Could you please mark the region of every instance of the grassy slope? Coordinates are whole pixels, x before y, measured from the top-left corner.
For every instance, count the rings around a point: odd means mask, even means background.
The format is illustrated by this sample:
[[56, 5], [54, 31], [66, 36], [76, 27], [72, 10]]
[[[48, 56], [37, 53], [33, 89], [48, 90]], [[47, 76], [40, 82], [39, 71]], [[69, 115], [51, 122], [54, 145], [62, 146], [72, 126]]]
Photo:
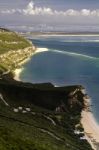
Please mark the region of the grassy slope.
[[0, 54], [2, 54], [9, 51], [14, 50], [22, 49], [30, 46], [30, 43], [25, 39], [17, 34], [13, 32], [0, 32]]
[[[2, 148], [2, 150], [26, 150], [24, 149], [29, 150], [54, 150], [83, 150], [88, 149], [86, 150], [91, 150], [90, 146], [88, 145], [86, 141], [82, 141], [78, 139], [80, 138], [76, 136], [71, 131], [71, 124], [63, 126], [60, 123], [56, 118], [62, 118], [66, 117], [64, 121], [68, 121], [68, 123], [70, 123], [66, 118], [68, 118], [68, 114], [64, 114], [56, 115], [55, 114], [48, 111], [46, 112], [50, 114], [50, 117], [54, 118], [56, 120], [57, 124], [55, 127], [50, 121], [43, 117], [42, 112], [45, 111], [41, 108], [34, 107], [31, 109], [40, 113], [33, 115], [31, 113], [23, 114], [21, 112], [17, 113], [14, 113], [11, 108], [6, 108], [2, 105], [0, 105], [1, 108], [2, 106], [0, 113], [0, 148]], [[43, 129], [52, 133], [60, 139], [60, 140], [57, 139], [46, 132], [42, 132], [41, 129]]]

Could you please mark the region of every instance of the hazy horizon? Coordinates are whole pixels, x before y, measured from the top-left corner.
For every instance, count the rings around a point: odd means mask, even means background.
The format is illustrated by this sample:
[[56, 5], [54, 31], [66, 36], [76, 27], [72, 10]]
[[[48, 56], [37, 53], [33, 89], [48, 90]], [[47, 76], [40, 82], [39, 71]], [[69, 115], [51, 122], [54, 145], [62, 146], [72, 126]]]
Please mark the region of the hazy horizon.
[[63, 0], [53, 0], [55, 1], [49, 0], [32, 0], [34, 1], [28, 0], [17, 0], [16, 2], [11, 0], [0, 0], [0, 26], [25, 31], [59, 31], [91, 31], [95, 32], [99, 31], [99, 2], [98, 0], [94, 0], [94, 2], [91, 0], [82, 0], [84, 1], [76, 0], [67, 1]]

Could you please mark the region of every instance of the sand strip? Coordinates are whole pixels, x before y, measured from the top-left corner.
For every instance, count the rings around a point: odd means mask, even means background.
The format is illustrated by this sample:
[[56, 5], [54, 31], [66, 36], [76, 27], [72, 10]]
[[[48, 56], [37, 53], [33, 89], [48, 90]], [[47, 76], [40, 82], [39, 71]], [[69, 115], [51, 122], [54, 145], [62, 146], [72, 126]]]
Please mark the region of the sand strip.
[[99, 150], [99, 126], [95, 119], [93, 114], [92, 113], [92, 112], [85, 110], [86, 111], [82, 111], [82, 117], [81, 122], [83, 126], [85, 134], [85, 136], [87, 140], [91, 145], [94, 150]]

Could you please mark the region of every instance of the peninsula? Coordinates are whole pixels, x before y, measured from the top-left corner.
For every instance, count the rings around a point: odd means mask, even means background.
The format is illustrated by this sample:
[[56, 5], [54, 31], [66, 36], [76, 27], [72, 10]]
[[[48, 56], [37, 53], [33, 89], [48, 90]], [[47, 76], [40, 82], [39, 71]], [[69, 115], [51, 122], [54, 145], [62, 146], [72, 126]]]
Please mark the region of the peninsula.
[[35, 84], [29, 83], [24, 83], [21, 81], [16, 81], [14, 78], [14, 69], [21, 67], [21, 63], [25, 61], [31, 57], [36, 51], [36, 47], [29, 41], [25, 39], [17, 33], [1, 28], [0, 31], [0, 149], [5, 150], [65, 150], [92, 150], [91, 146], [86, 139], [85, 136], [84, 130], [81, 123], [81, 114], [84, 109], [90, 106], [86, 106], [84, 99], [86, 95], [83, 91], [85, 90], [81, 85], [77, 85], [61, 87], [56, 87], [50, 83]]

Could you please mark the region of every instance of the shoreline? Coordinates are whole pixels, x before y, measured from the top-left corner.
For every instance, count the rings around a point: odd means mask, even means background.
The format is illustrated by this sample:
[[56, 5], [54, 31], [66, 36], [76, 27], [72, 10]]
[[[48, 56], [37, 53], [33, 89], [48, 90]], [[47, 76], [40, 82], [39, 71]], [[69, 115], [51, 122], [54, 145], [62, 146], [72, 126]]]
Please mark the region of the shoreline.
[[[97, 146], [99, 149], [99, 126], [93, 114], [90, 110], [84, 109], [86, 110], [82, 110], [81, 117], [81, 123], [84, 129], [85, 138], [90, 144], [94, 150], [97, 150]], [[90, 105], [91, 101], [90, 103], [90, 99], [85, 99], [87, 100], [84, 99], [85, 102], [87, 106]]]
[[19, 64], [20, 68], [16, 68], [14, 71], [14, 80], [18, 81], [22, 81], [20, 79], [20, 75], [24, 69], [23, 65], [29, 61], [30, 61], [31, 57], [36, 54], [39, 53], [44, 52], [49, 50], [46, 48], [36, 48], [36, 49], [31, 56], [25, 59], [21, 62]]
[[19, 81], [21, 81], [20, 76], [20, 75], [22, 72], [24, 68], [19, 68], [18, 70], [18, 68], [14, 70], [14, 80]]

